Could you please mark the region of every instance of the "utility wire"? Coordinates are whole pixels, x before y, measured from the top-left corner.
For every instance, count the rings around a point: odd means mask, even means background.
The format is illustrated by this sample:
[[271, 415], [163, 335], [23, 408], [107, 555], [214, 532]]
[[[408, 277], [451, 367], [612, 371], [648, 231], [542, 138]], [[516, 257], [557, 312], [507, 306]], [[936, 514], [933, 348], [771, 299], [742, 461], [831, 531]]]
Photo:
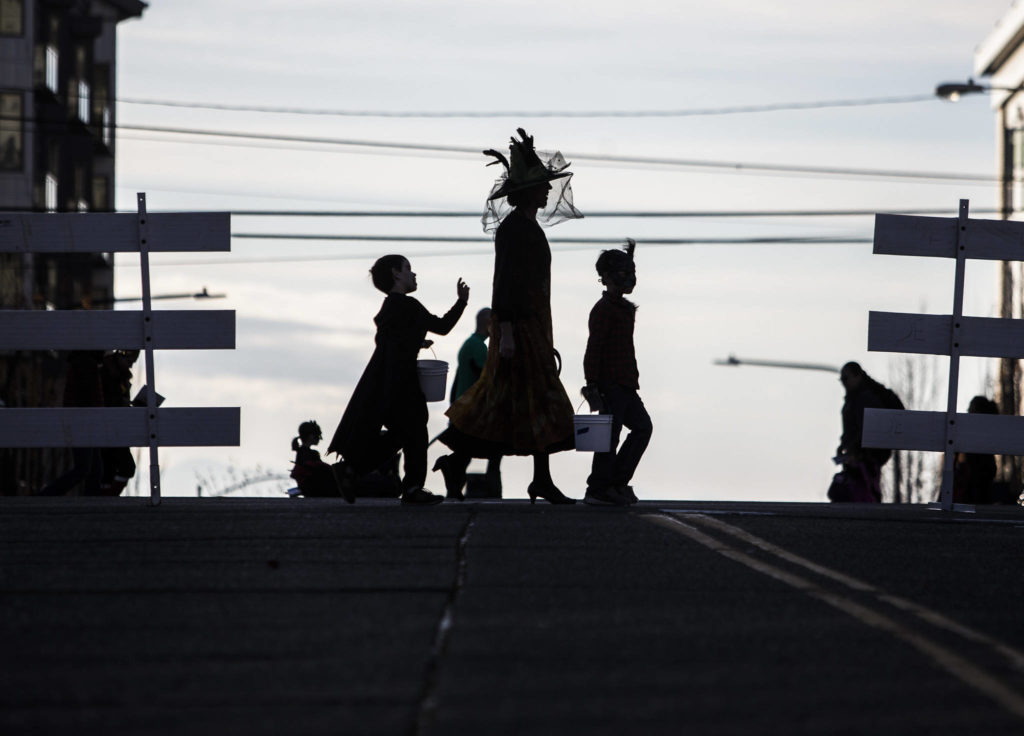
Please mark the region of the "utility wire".
[[[721, 169], [738, 172], [830, 175], [834, 176], [909, 179], [943, 181], [997, 183], [998, 179], [990, 175], [852, 168], [769, 164], [643, 156], [622, 156], [580, 153], [571, 153], [566, 157], [575, 160], [635, 165], [635, 164], [704, 169]], [[401, 151], [468, 154], [479, 158], [482, 149], [477, 147], [431, 144], [377, 141], [371, 140], [272, 134], [235, 131], [224, 131], [118, 124], [122, 129], [187, 135], [307, 143], [314, 143]]]
[[600, 110], [578, 111], [562, 110], [520, 111], [418, 110], [373, 110], [317, 108], [196, 102], [130, 98], [117, 98], [118, 103], [175, 108], [320, 116], [399, 118], [665, 118], [721, 115], [901, 104], [937, 101], [933, 93], [901, 96], [746, 105], [709, 108], [692, 108], [653, 110]]
[[[494, 239], [480, 236], [369, 235], [299, 234], [269, 233], [231, 233], [233, 239], [285, 240], [304, 241], [332, 241], [351, 242], [355, 241], [376, 242], [471, 243], [491, 243]], [[646, 245], [734, 244], [815, 243], [848, 243], [850, 239], [844, 236], [816, 236], [802, 237], [782, 236], [784, 237], [736, 238], [650, 238], [646, 237], [639, 241]], [[550, 244], [621, 244], [624, 239], [620, 237], [570, 237], [549, 239]]]
[[[581, 153], [568, 153], [567, 159], [625, 165], [660, 166], [704, 170], [723, 170], [735, 173], [758, 173], [850, 177], [862, 177], [905, 180], [910, 179], [947, 182], [999, 183], [999, 179], [990, 175], [864, 168], [771, 164], [648, 156], [623, 156]], [[406, 152], [447, 153], [480, 156], [482, 148], [478, 147], [341, 138], [291, 135], [237, 131], [184, 128], [116, 123], [116, 129], [204, 137], [319, 144], [380, 150], [396, 150]], [[71, 126], [67, 120], [61, 122], [26, 120], [47, 127]], [[81, 130], [80, 135], [93, 135], [83, 126], [76, 124]], [[0, 120], [14, 120], [20, 118], [0, 116]]]
[[[634, 211], [624, 210], [584, 211], [585, 218], [757, 218], [784, 217], [840, 217], [873, 216], [880, 213], [906, 215], [943, 215], [956, 216], [951, 207], [941, 208], [918, 208], [896, 209], [891, 208], [824, 210], [738, 210], [734, 211], [720, 210], [668, 210]], [[358, 217], [415, 218], [471, 218], [478, 219], [483, 215], [480, 211], [384, 210], [380, 211], [366, 210], [231, 210], [232, 217]], [[996, 208], [971, 208], [973, 214], [992, 214], [1004, 211]]]
[[[917, 208], [895, 209], [891, 208], [820, 210], [658, 210], [613, 210], [585, 211], [585, 219], [611, 218], [616, 219], [675, 219], [756, 218], [847, 217], [865, 217], [880, 214], [954, 216], [950, 207], [942, 208]], [[258, 210], [233, 209], [227, 210], [232, 217], [346, 218], [381, 218], [424, 219], [437, 218], [452, 219], [465, 218], [480, 219], [483, 211], [465, 210], [440, 211], [434, 210]], [[1010, 214], [1010, 212], [996, 208], [971, 207], [972, 214]], [[0, 212], [46, 212], [42, 209], [30, 210], [20, 207], [0, 207]], [[199, 210], [190, 208], [188, 212], [199, 213], [207, 212], [220, 213], [225, 209]], [[176, 213], [182, 210], [160, 210], [150, 209], [151, 213]], [[136, 190], [147, 190], [145, 186], [124, 188]], [[135, 209], [123, 211], [135, 214]]]
[[[389, 151], [380, 148], [365, 150], [355, 148], [345, 151], [329, 145], [286, 143], [277, 144], [257, 141], [233, 140], [192, 140], [155, 137], [143, 135], [121, 135], [118, 140], [143, 141], [173, 145], [201, 145], [228, 148], [251, 148], [266, 150], [355, 154], [374, 156], [401, 156], [403, 151]], [[774, 177], [809, 178], [846, 178], [849, 173], [844, 176], [822, 175], [814, 173], [777, 173], [770, 171], [752, 171], [737, 169], [735, 164], [726, 164], [724, 173], [754, 175]], [[619, 164], [611, 162], [604, 164], [616, 168], [639, 169], [658, 168], [658, 163], [647, 163]], [[874, 181], [887, 181], [892, 178], [868, 173], [860, 177], [865, 180]], [[929, 183], [956, 185], [959, 181], [946, 179]], [[989, 183], [998, 184], [999, 180], [992, 177]], [[698, 168], [695, 173], [707, 173], [702, 169]], [[449, 156], [437, 154], [441, 159]], [[1024, 179], [1016, 179], [1012, 181], [1024, 181]], [[600, 166], [602, 161], [595, 161]], [[433, 154], [423, 154], [428, 157]]]
[[[880, 213], [913, 215], [952, 215], [949, 207], [909, 207], [895, 208], [890, 205], [881, 205], [872, 208], [807, 210], [693, 210], [619, 210], [593, 211], [588, 209], [584, 214], [589, 218], [615, 217], [696, 218], [713, 217], [783, 217], [870, 216]], [[383, 210], [365, 209], [361, 210], [297, 209], [282, 210], [258, 209], [230, 209], [233, 216], [316, 217], [404, 217], [411, 218], [426, 217], [455, 218], [464, 217], [478, 219], [482, 216], [482, 210]], [[247, 199], [272, 199], [302, 202], [329, 202], [331, 197], [291, 196], [277, 192], [271, 193], [247, 191], [242, 192], [154, 187], [141, 183], [120, 183], [115, 187], [119, 190], [134, 192], [142, 191], [241, 197]], [[972, 207], [972, 214], [1015, 214], [1013, 209]], [[224, 212], [226, 208], [216, 208], [208, 211]]]
[[[686, 108], [651, 110], [490, 110], [403, 110], [320, 108], [152, 99], [146, 98], [118, 97], [111, 101], [123, 104], [185, 109], [284, 114], [312, 116], [406, 118], [662, 118], [740, 114], [888, 105], [938, 101], [934, 93], [910, 95], [822, 100], [699, 108]], [[10, 91], [32, 92], [27, 88], [10, 88]]]
[[[871, 244], [873, 239], [865, 237], [809, 237], [805, 238], [734, 238], [656, 239], [639, 241], [647, 247], [670, 247], [706, 245], [852, 245]], [[373, 253], [243, 258], [222, 258], [164, 261], [157, 259], [151, 261], [151, 267], [164, 267], [265, 264], [289, 264], [372, 259]], [[623, 242], [619, 239], [586, 239], [586, 245], [559, 245], [563, 243], [583, 243], [584, 239], [551, 240], [553, 252], [589, 251], [598, 244]], [[493, 256], [493, 247], [487, 248], [468, 249], [464, 248], [445, 250], [416, 252], [416, 258], [459, 256]], [[115, 268], [140, 268], [137, 262], [115, 260]]]

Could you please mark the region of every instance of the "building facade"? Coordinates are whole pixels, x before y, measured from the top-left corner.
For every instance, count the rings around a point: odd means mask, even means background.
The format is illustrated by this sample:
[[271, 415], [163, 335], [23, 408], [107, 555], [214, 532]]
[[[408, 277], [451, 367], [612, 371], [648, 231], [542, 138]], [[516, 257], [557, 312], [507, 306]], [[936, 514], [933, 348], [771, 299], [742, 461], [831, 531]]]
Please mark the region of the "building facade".
[[[0, 220], [4, 211], [67, 212], [113, 211], [116, 141], [116, 27], [121, 21], [141, 17], [146, 5], [138, 0], [0, 0]], [[62, 254], [58, 255], [0, 254], [0, 309], [106, 308], [113, 299], [113, 255]], [[20, 351], [0, 355], [0, 402], [7, 406], [60, 406], [64, 356]], [[24, 493], [44, 482], [63, 466], [63, 452], [0, 450], [0, 494]]]
[[[997, 205], [1003, 219], [1024, 219], [1024, 88], [1024, 3], [1013, 6], [976, 50], [974, 61], [975, 77], [986, 77], [995, 114], [996, 168], [999, 184]], [[1022, 292], [1024, 281], [1021, 262], [1003, 262], [1000, 267], [1000, 316], [1004, 318], [1022, 318]], [[996, 398], [1001, 414], [1021, 414], [1021, 365], [1018, 359], [1001, 359]], [[1007, 456], [1002, 459], [1000, 475], [1016, 490], [1020, 490], [1024, 476], [1024, 458]]]

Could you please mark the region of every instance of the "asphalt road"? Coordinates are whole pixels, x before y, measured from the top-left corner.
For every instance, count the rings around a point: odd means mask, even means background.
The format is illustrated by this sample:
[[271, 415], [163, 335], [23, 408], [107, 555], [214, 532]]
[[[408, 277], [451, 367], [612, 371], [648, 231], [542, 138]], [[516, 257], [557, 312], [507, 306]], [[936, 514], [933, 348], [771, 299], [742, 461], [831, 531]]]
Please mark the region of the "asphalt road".
[[44, 733], [107, 734], [1024, 734], [1024, 510], [1016, 507], [953, 515], [921, 508], [764, 504], [643, 503], [633, 509], [533, 506], [524, 502], [470, 503], [418, 509], [386, 502], [345, 504], [328, 500], [167, 499], [156, 509], [137, 499], [0, 499], [0, 734]]

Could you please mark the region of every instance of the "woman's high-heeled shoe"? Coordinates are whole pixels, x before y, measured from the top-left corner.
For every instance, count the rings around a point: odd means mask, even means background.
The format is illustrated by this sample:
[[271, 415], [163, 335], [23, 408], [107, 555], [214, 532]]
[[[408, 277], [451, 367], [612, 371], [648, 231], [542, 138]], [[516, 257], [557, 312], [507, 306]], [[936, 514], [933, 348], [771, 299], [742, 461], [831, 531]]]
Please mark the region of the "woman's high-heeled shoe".
[[552, 504], [561, 504], [568, 505], [575, 504], [576, 500], [566, 496], [552, 483], [546, 483], [542, 484], [535, 481], [530, 483], [527, 490], [532, 505], [538, 496]]

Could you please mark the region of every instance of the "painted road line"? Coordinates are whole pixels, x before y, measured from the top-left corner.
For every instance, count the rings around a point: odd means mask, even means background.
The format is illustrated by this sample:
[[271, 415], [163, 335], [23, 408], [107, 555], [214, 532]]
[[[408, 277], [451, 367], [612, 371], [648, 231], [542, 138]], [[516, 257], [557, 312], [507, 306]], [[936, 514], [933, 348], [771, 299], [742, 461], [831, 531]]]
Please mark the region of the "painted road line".
[[842, 595], [824, 590], [812, 581], [755, 558], [723, 542], [672, 516], [660, 515], [647, 515], [640, 517], [678, 533], [724, 556], [826, 603], [867, 625], [893, 635], [916, 649], [959, 680], [997, 703], [1006, 711], [1020, 718], [1024, 718], [1024, 697], [998, 678], [945, 647], [902, 625], [885, 615]]
[[662, 508], [656, 509], [662, 513], [672, 514], [675, 513], [688, 515], [693, 514], [732, 516], [779, 516], [778, 512], [772, 511], [755, 511], [735, 509], [722, 510], [704, 509], [690, 509], [689, 508]]
[[816, 563], [726, 522], [698, 513], [685, 517], [690, 521], [732, 536], [786, 561], [841, 583], [854, 590], [873, 595], [880, 600], [918, 617], [932, 625], [950, 632], [972, 642], [986, 646], [1004, 658], [1017, 670], [1024, 672], [1024, 653], [981, 632], [953, 620], [938, 612], [891, 593], [846, 574]]

